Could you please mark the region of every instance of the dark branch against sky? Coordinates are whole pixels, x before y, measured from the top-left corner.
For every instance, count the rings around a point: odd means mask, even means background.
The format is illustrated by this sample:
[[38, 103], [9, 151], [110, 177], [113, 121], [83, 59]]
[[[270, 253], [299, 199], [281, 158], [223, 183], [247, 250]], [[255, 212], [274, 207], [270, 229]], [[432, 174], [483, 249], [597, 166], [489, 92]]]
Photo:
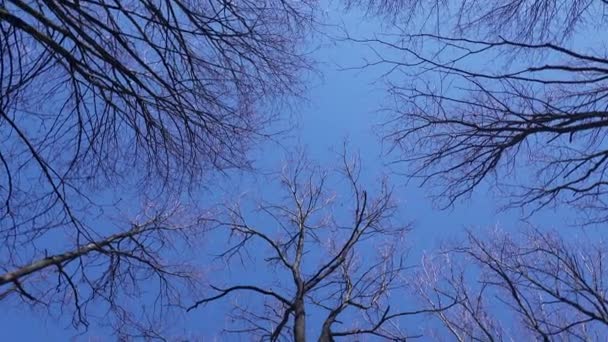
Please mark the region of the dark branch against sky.
[[[151, 339], [163, 336], [220, 339], [246, 336], [289, 341], [293, 335], [325, 340], [362, 334], [383, 340], [426, 336], [489, 340], [530, 335], [545, 341], [557, 336], [600, 338], [607, 316], [601, 240], [606, 215], [605, 170], [608, 166], [605, 38], [596, 29], [605, 25], [603, 1], [500, 1], [504, 6], [464, 0], [460, 7], [445, 1], [350, 1], [332, 4], [307, 1], [272, 0], [259, 7], [255, 1], [210, 1], [198, 9], [192, 1], [169, 1], [157, 8], [154, 2], [72, 1], [0, 1], [1, 42], [0, 155], [0, 233], [3, 239], [0, 307], [7, 312], [0, 325], [12, 340], [106, 339], [111, 332], [124, 338]], [[309, 221], [307, 215], [334, 205], [330, 214]], [[346, 151], [355, 151], [357, 166], [349, 165]], [[594, 245], [588, 250], [575, 243], [579, 238]], [[511, 316], [496, 313], [496, 308], [510, 308]], [[324, 172], [341, 174], [326, 183]], [[399, 235], [387, 227], [400, 226]]]

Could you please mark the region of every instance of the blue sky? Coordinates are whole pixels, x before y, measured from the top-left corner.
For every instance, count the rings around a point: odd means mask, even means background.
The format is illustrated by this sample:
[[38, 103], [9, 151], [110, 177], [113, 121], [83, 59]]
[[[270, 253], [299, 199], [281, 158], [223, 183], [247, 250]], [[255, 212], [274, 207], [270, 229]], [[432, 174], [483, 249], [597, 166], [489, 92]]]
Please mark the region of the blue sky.
[[[352, 70], [339, 70], [343, 68], [361, 65], [365, 56], [370, 57], [370, 49], [364, 45], [345, 42], [331, 42], [320, 36], [314, 40], [321, 45], [312, 57], [318, 62], [319, 75], [312, 75], [310, 88], [306, 96], [309, 101], [295, 105], [297, 126], [281, 144], [285, 146], [302, 145], [313, 159], [323, 166], [335, 162], [335, 151], [346, 138], [352, 150], [361, 153], [366, 179], [371, 183], [381, 174], [387, 174], [397, 188], [398, 197], [402, 207], [403, 219], [414, 222], [414, 230], [409, 236], [408, 243], [412, 249], [410, 264], [418, 263], [423, 252], [431, 250], [442, 240], [457, 238], [465, 228], [482, 229], [498, 226], [506, 230], [512, 230], [526, 225], [518, 221], [519, 213], [515, 211], [498, 214], [496, 200], [484, 187], [476, 191], [473, 198], [458, 202], [455, 207], [447, 210], [439, 210], [434, 207], [427, 190], [419, 187], [416, 181], [408, 182], [406, 178], [392, 173], [393, 169], [387, 166], [394, 156], [386, 154], [376, 132], [376, 125], [382, 122], [382, 115], [376, 111], [387, 101], [380, 78], [381, 69]], [[102, 341], [104, 332], [95, 328], [81, 336], [76, 336], [67, 321], [57, 321], [48, 317], [42, 312], [32, 312], [30, 308], [13, 306], [5, 309], [0, 320], [0, 329], [3, 333], [3, 340], [35, 341], [94, 340], [99, 336]], [[225, 321], [220, 312], [227, 307], [219, 303], [211, 310], [200, 309], [183, 318], [184, 329], [192, 329], [192, 334], [214, 337]], [[352, 36], [370, 36], [380, 30], [380, 19], [366, 18], [356, 11], [346, 14], [334, 9], [329, 12], [327, 20], [335, 24], [343, 23]], [[277, 167], [282, 156], [276, 145], [268, 143], [255, 150], [254, 156], [260, 169], [269, 170]], [[241, 179], [222, 179], [236, 191], [253, 191], [265, 181], [260, 179], [256, 185], [248, 176]], [[539, 215], [537, 220], [547, 227], [561, 224], [565, 213], [547, 211]], [[340, 35], [339, 31], [329, 28], [331, 34]], [[265, 272], [260, 272], [258, 276], [263, 277]]]

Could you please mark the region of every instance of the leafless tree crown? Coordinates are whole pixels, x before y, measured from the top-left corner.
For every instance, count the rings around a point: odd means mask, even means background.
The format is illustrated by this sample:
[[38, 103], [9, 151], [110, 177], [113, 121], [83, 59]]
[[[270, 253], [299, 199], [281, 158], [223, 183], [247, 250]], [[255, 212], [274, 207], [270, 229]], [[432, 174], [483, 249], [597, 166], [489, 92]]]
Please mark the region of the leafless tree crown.
[[606, 284], [605, 243], [587, 238], [567, 240], [555, 232], [529, 231], [523, 235], [494, 232], [483, 237], [469, 232], [467, 241], [460, 246], [447, 249], [444, 254], [426, 260], [420, 277], [419, 294], [430, 306], [441, 306], [445, 302], [458, 302], [455, 306], [435, 314], [449, 333], [459, 341], [497, 341], [535, 338], [544, 341], [591, 341], [607, 339]]
[[[563, 202], [589, 211], [588, 222], [600, 222], [605, 219], [606, 163], [606, 82], [608, 61], [601, 37], [606, 28], [604, 1], [495, 1], [490, 3], [472, 0], [453, 3], [413, 1], [408, 4], [427, 14], [396, 22], [406, 28], [394, 35], [379, 35], [370, 39], [355, 39], [373, 46], [377, 59], [366, 66], [385, 65], [390, 70], [385, 74], [392, 103], [386, 108], [391, 114], [383, 132], [412, 176], [421, 177], [425, 184], [438, 187], [436, 194], [443, 205], [451, 205], [456, 199], [468, 195], [485, 180], [494, 180], [509, 198], [508, 203], [515, 206], [527, 206], [533, 210]], [[375, 8], [393, 12], [389, 1]]]
[[[234, 243], [220, 255], [233, 264], [239, 259], [250, 268], [256, 267], [254, 261], [247, 256], [264, 256], [262, 268], [271, 268], [273, 276], [221, 285], [212, 285], [209, 296], [198, 301], [191, 309], [206, 306], [211, 310], [213, 302], [235, 298], [242, 292], [243, 299], [233, 300], [234, 306], [231, 316], [233, 324], [226, 329], [226, 333], [235, 333], [270, 341], [305, 341], [307, 334], [313, 331], [320, 335], [320, 341], [328, 342], [340, 337], [374, 336], [398, 342], [419, 334], [415, 329], [407, 329], [401, 322], [402, 318], [428, 312], [424, 309], [402, 310], [407, 303], [389, 299], [389, 295], [403, 293], [406, 267], [399, 244], [408, 227], [393, 222], [396, 207], [393, 201], [391, 189], [383, 182], [377, 195], [373, 196], [361, 188], [359, 160], [344, 156], [340, 175], [350, 190], [350, 196], [345, 196], [349, 190], [340, 191], [335, 177], [302, 158], [290, 161], [279, 177], [285, 198], [283, 202], [259, 202], [259, 212], [268, 216], [270, 220], [258, 226], [250, 223], [240, 207], [232, 207], [230, 219], [217, 225], [221, 229], [229, 229]], [[318, 322], [319, 326], [310, 327], [311, 322]]]
[[11, 256], [11, 263], [0, 266], [0, 301], [4, 305], [15, 303], [23, 307], [24, 302], [61, 321], [70, 316], [74, 328], [81, 331], [86, 330], [90, 325], [99, 326], [109, 325], [113, 333], [121, 339], [144, 338], [148, 340], [163, 340], [167, 334], [176, 331], [166, 331], [173, 316], [179, 314], [195, 292], [201, 278], [195, 267], [185, 262], [186, 250], [198, 243], [204, 226], [203, 217], [193, 217], [186, 208], [175, 206], [171, 208], [146, 208], [137, 220], [121, 223], [131, 227], [119, 229], [117, 233], [92, 241], [72, 243], [60, 253], [44, 251], [43, 255], [25, 264], [17, 264], [25, 258], [25, 252]]
[[[307, 30], [314, 20], [315, 1], [265, 0], [208, 1], [188, 0], [155, 1], [143, 0], [86, 0], [64, 1], [30, 0], [0, 0], [0, 230], [2, 277], [2, 299], [16, 293], [27, 301], [49, 304], [47, 297], [57, 280], [59, 294], [77, 304], [75, 323], [89, 323], [83, 312], [93, 298], [116, 304], [115, 287], [119, 282], [132, 289], [155, 273], [161, 282], [169, 276], [161, 261], [169, 233], [179, 235], [180, 229], [148, 228], [111, 227], [110, 219], [123, 215], [116, 207], [134, 209], [152, 193], [162, 207], [184, 187], [196, 187], [203, 182], [205, 171], [248, 166], [247, 152], [252, 143], [271, 134], [269, 126], [289, 97], [301, 95], [300, 76], [310, 67], [302, 49]], [[52, 268], [57, 276], [45, 278], [46, 283], [38, 280]], [[145, 277], [138, 274], [140, 267], [145, 269]], [[167, 289], [172, 286], [167, 282], [160, 288]]]

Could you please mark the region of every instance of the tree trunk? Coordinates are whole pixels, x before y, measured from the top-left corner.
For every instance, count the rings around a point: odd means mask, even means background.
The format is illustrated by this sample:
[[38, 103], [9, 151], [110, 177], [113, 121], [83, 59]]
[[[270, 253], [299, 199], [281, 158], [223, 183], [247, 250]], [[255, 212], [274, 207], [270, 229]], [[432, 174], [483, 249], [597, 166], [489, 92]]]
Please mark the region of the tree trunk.
[[331, 335], [330, 327], [328, 325], [327, 327], [324, 325], [320, 336], [318, 342], [334, 342], [334, 341]]
[[305, 318], [306, 320], [305, 314], [304, 299], [300, 296], [296, 299], [294, 313], [295, 311], [294, 335], [294, 342], [306, 342], [305, 331]]
[[343, 310], [347, 306], [343, 302], [339, 307], [331, 311], [328, 316], [324, 322], [322, 327], [321, 334], [318, 341], [321, 342], [334, 342], [334, 340], [331, 331], [331, 326], [335, 321], [337, 317]]

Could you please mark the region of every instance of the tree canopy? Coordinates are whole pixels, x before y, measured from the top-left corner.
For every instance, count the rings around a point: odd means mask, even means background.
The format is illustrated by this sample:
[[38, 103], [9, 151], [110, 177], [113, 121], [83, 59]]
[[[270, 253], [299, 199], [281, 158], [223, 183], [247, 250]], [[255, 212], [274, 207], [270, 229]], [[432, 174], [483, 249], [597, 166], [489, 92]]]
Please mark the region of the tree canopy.
[[[604, 233], [607, 214], [608, 53], [605, 42], [608, 2], [604, 0], [434, 0], [346, 0], [331, 4], [314, 0], [0, 0], [0, 307], [25, 309], [33, 317], [50, 317], [68, 325], [73, 336], [96, 328], [121, 340], [170, 340], [180, 338], [178, 330], [231, 339], [302, 342], [314, 338], [323, 342], [358, 339], [401, 341], [415, 339], [471, 341], [534, 340], [605, 340], [608, 322]], [[342, 127], [328, 127], [318, 114], [313, 136], [299, 140], [301, 118], [311, 111], [316, 86], [338, 107], [360, 99], [345, 99], [354, 77], [328, 88], [311, 77], [336, 68], [321, 57], [334, 49], [357, 52], [363, 63], [339, 66], [345, 74], [353, 70], [378, 80], [364, 92], [380, 113], [365, 123], [381, 120], [377, 142], [351, 135], [361, 145], [378, 145], [379, 159], [344, 144], [343, 150], [325, 158], [315, 148], [330, 134], [336, 138], [356, 120], [347, 113], [333, 113]], [[461, 217], [443, 210], [470, 205], [482, 193], [517, 220], [516, 227], [462, 227]], [[437, 236], [414, 233], [422, 216], [445, 215]], [[280, 166], [258, 165], [276, 159], [279, 151], [288, 151]], [[192, 317], [205, 317], [201, 325], [202, 333], [186, 321]], [[429, 211], [421, 210], [426, 195], [438, 204]], [[374, 98], [372, 89], [380, 84], [385, 99]], [[430, 238], [444, 239], [429, 250]], [[364, 18], [353, 26], [349, 18], [360, 15]], [[533, 221], [550, 211], [551, 220]]]

